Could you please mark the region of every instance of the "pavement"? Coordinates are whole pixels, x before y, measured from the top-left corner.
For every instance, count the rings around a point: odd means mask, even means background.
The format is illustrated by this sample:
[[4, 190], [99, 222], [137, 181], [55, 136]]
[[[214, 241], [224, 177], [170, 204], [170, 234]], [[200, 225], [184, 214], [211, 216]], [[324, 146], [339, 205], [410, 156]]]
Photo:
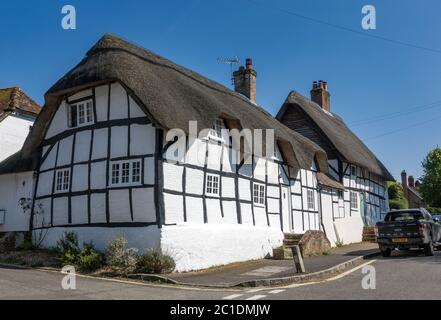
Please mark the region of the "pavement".
[[[253, 286], [253, 282], [260, 283], [261, 280], [289, 278], [291, 279], [299, 275], [296, 271], [293, 260], [281, 260], [264, 259], [237, 263], [196, 272], [178, 273], [165, 275], [165, 278], [171, 280], [176, 283], [188, 285], [220, 287], [231, 287], [241, 285]], [[330, 254], [321, 256], [304, 258], [304, 263], [307, 275], [328, 269], [362, 256], [369, 255], [379, 252], [377, 243], [359, 243], [331, 249]]]
[[[368, 259], [362, 264], [341, 274], [325, 280], [311, 283], [295, 284], [279, 287], [219, 289], [198, 288], [152, 284], [77, 276], [75, 290], [63, 290], [61, 283], [64, 275], [58, 272], [53, 272], [30, 269], [22, 269], [10, 267], [0, 267], [0, 299], [22, 300], [27, 299], [79, 299], [83, 300], [112, 299], [131, 300], [135, 299], [150, 300], [221, 300], [233, 302], [237, 300], [306, 300], [310, 299], [333, 300], [368, 300], [389, 299], [393, 300], [408, 299], [441, 299], [440, 281], [441, 277], [441, 251], [437, 251], [433, 257], [425, 257], [422, 253], [413, 252], [393, 253], [391, 258], [376, 257]], [[371, 282], [374, 286], [369, 289], [363, 288], [364, 279], [367, 275], [366, 269], [367, 265], [371, 278]], [[196, 306], [197, 302], [187, 302]]]

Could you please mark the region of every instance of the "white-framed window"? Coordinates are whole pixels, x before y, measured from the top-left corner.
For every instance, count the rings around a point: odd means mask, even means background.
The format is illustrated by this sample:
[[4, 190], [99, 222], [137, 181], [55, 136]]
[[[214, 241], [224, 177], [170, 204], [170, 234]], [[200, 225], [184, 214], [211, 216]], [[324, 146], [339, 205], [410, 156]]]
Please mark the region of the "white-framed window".
[[358, 194], [355, 192], [351, 191], [350, 194], [350, 205], [351, 209], [358, 209]]
[[223, 139], [222, 130], [225, 130], [226, 128], [223, 119], [219, 119], [221, 118], [218, 119], [217, 118], [213, 124], [213, 128], [210, 130], [209, 134], [209, 138], [212, 139], [220, 141], [221, 141], [225, 140]]
[[315, 195], [314, 190], [307, 190], [307, 206], [308, 210], [315, 210]]
[[356, 166], [351, 166], [350, 168], [351, 172], [351, 176], [357, 176], [357, 170]]
[[141, 173], [142, 175], [141, 160], [139, 159], [135, 159], [131, 160], [127, 160], [111, 161], [110, 170], [109, 175], [110, 173], [110, 186], [120, 186], [137, 185], [141, 183]]
[[218, 196], [219, 194], [219, 189], [220, 177], [219, 175], [211, 174], [207, 174], [206, 185], [206, 194], [209, 195], [214, 195]]
[[87, 100], [75, 104], [69, 105], [68, 109], [68, 113], [69, 127], [73, 128], [82, 126], [94, 123], [93, 104], [92, 100]]
[[253, 183], [253, 201], [254, 205], [263, 206], [265, 205], [265, 184]]
[[62, 192], [67, 191], [69, 190], [70, 182], [70, 169], [61, 169], [56, 171], [56, 182], [55, 191], [58, 192]]

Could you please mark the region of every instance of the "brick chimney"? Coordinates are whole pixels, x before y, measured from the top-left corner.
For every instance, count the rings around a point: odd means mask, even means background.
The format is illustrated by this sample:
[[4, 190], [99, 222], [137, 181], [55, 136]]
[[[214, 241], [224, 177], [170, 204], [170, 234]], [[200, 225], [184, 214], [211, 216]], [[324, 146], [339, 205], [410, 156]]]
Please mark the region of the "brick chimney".
[[408, 198], [407, 189], [408, 189], [407, 178], [407, 174], [405, 170], [404, 169], [401, 173], [401, 180], [403, 191], [405, 197]]
[[311, 100], [318, 104], [319, 105], [325, 110], [329, 112], [330, 110], [330, 94], [328, 91], [328, 87], [327, 82], [320, 80], [318, 81], [314, 81], [313, 83], [313, 87], [311, 91]]
[[407, 186], [407, 174], [405, 170], [404, 169], [401, 173], [401, 180], [403, 188], [406, 186]]
[[244, 95], [249, 98], [251, 102], [256, 103], [256, 80], [257, 74], [253, 67], [252, 59], [248, 58], [246, 61], [246, 67], [241, 66], [237, 71], [233, 72], [235, 91], [240, 93]]
[[415, 188], [415, 181], [413, 176], [409, 176], [408, 179], [408, 186], [411, 188]]

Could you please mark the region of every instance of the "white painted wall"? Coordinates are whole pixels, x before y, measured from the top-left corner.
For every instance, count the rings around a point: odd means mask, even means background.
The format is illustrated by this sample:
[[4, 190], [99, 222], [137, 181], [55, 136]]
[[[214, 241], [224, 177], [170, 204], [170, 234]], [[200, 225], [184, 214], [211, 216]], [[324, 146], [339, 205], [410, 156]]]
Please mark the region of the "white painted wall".
[[29, 231], [30, 211], [24, 212], [19, 204], [19, 200], [22, 198], [27, 198], [32, 199], [33, 193], [33, 172], [23, 172], [23, 173], [0, 175], [0, 210], [6, 210], [4, 224], [0, 224], [0, 232], [23, 231]]
[[156, 226], [148, 226], [146, 227], [135, 227], [113, 228], [91, 227], [80, 227], [64, 228], [57, 227], [44, 230], [35, 230], [33, 234], [38, 235], [43, 231], [44, 237], [43, 246], [48, 247], [53, 247], [57, 245], [57, 241], [62, 238], [65, 232], [75, 232], [78, 236], [79, 244], [81, 245], [86, 242], [92, 242], [98, 250], [104, 251], [111, 240], [122, 236], [128, 240], [127, 248], [135, 248], [141, 251], [141, 252], [149, 248], [159, 248], [160, 242], [160, 229]]
[[30, 128], [33, 124], [34, 120], [29, 117], [26, 117], [15, 114], [11, 114], [2, 121], [0, 123], [0, 162], [17, 152], [21, 149], [25, 140], [29, 133]]
[[[348, 165], [347, 163], [343, 163], [343, 168], [347, 168], [344, 173], [343, 184], [347, 189], [344, 194], [345, 206], [345, 215], [356, 213], [361, 214], [360, 206], [356, 209], [350, 209], [350, 191], [356, 192], [359, 203], [360, 201], [360, 194], [365, 193], [366, 210], [365, 211], [366, 221], [369, 225], [373, 225], [378, 221], [383, 219], [385, 214], [389, 210], [388, 203], [387, 183], [381, 177], [370, 172], [363, 172], [362, 168], [352, 165]], [[355, 175], [352, 174], [351, 166], [355, 168]], [[386, 199], [383, 202], [382, 198]]]
[[[53, 216], [53, 226], [63, 226], [69, 224], [68, 217], [68, 196], [54, 199], [53, 204], [50, 199], [52, 195], [54, 182], [54, 172], [61, 166], [72, 166], [71, 178], [73, 187], [67, 192], [87, 192], [90, 171], [91, 206], [90, 223], [106, 223], [106, 210], [109, 210], [109, 223], [143, 222], [148, 223], [156, 221], [156, 213], [153, 187], [147, 186], [132, 190], [133, 208], [133, 222], [131, 216], [128, 189], [115, 190], [105, 184], [109, 174], [107, 170], [107, 162], [118, 157], [139, 156], [150, 155], [144, 158], [143, 176], [145, 185], [154, 185], [154, 159], [152, 155], [155, 151], [155, 128], [150, 124], [114, 125], [109, 128], [101, 128], [97, 129], [89, 128], [75, 133], [68, 125], [68, 103], [63, 100], [49, 126], [46, 136], [47, 140], [61, 133], [73, 133], [51, 146], [45, 146], [43, 155], [49, 152], [47, 157], [40, 167], [44, 172], [40, 173], [36, 196], [46, 198], [37, 200], [37, 204], [41, 204], [46, 216], [45, 223], [49, 225]], [[95, 88], [96, 111], [97, 115], [96, 123], [118, 119], [146, 117], [145, 114], [131, 97], [127, 98], [127, 93], [119, 83], [112, 83], [110, 90], [110, 113], [108, 113], [109, 107], [109, 85], [105, 85]], [[89, 220], [87, 209], [88, 196], [84, 194], [71, 197], [72, 213], [72, 219], [71, 224], [77, 225], [88, 224]], [[67, 98], [68, 101], [89, 97], [93, 94], [93, 90], [87, 89]], [[109, 209], [106, 204], [105, 192], [109, 187]], [[95, 160], [103, 160], [87, 164], [88, 159]], [[110, 143], [110, 157], [106, 154]], [[37, 222], [36, 226], [40, 226], [42, 221]], [[74, 154], [72, 164], [72, 150]], [[130, 103], [130, 112], [127, 104]], [[128, 142], [129, 133], [131, 138]]]
[[283, 238], [283, 234], [280, 229], [264, 227], [266, 228], [241, 225], [213, 225], [207, 224], [203, 225], [189, 224], [184, 223], [176, 226], [164, 226], [161, 231], [161, 246], [164, 251], [174, 257], [176, 264], [176, 270], [181, 272], [202, 269], [213, 266], [248, 260], [259, 259], [272, 256], [272, 249], [282, 245]]
[[[322, 216], [322, 221], [326, 235], [332, 246], [336, 246], [338, 241], [344, 244], [357, 243], [362, 241], [362, 234], [364, 225], [360, 215], [357, 211], [347, 215], [341, 218], [333, 219], [332, 210], [333, 203], [332, 202], [332, 191], [329, 189], [323, 189], [321, 192], [321, 200], [323, 209]], [[333, 198], [336, 199], [335, 193]], [[334, 209], [337, 208], [334, 204]]]

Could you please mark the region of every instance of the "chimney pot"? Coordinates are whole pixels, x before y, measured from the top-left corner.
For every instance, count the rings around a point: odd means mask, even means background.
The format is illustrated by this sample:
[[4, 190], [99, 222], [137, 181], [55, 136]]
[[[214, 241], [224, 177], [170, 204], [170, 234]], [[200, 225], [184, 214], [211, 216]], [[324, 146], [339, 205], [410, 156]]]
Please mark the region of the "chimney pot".
[[401, 173], [401, 180], [403, 188], [407, 187], [407, 174], [405, 170], [404, 169]]
[[244, 95], [249, 98], [252, 102], [256, 103], [256, 80], [257, 74], [253, 67], [253, 63], [251, 58], [247, 58], [246, 61], [245, 66], [240, 66], [238, 70], [233, 73], [234, 81], [235, 91], [240, 93]]
[[410, 188], [415, 188], [415, 181], [413, 176], [409, 176], [408, 179], [408, 184]]
[[246, 69], [252, 69], [253, 65], [252, 60], [251, 58], [247, 58], [246, 61]]
[[317, 81], [319, 82], [315, 81], [313, 83], [313, 87], [311, 91], [311, 100], [318, 104], [319, 105], [325, 110], [329, 112], [330, 110], [330, 94], [328, 90], [327, 82], [326, 82], [322, 80]]

